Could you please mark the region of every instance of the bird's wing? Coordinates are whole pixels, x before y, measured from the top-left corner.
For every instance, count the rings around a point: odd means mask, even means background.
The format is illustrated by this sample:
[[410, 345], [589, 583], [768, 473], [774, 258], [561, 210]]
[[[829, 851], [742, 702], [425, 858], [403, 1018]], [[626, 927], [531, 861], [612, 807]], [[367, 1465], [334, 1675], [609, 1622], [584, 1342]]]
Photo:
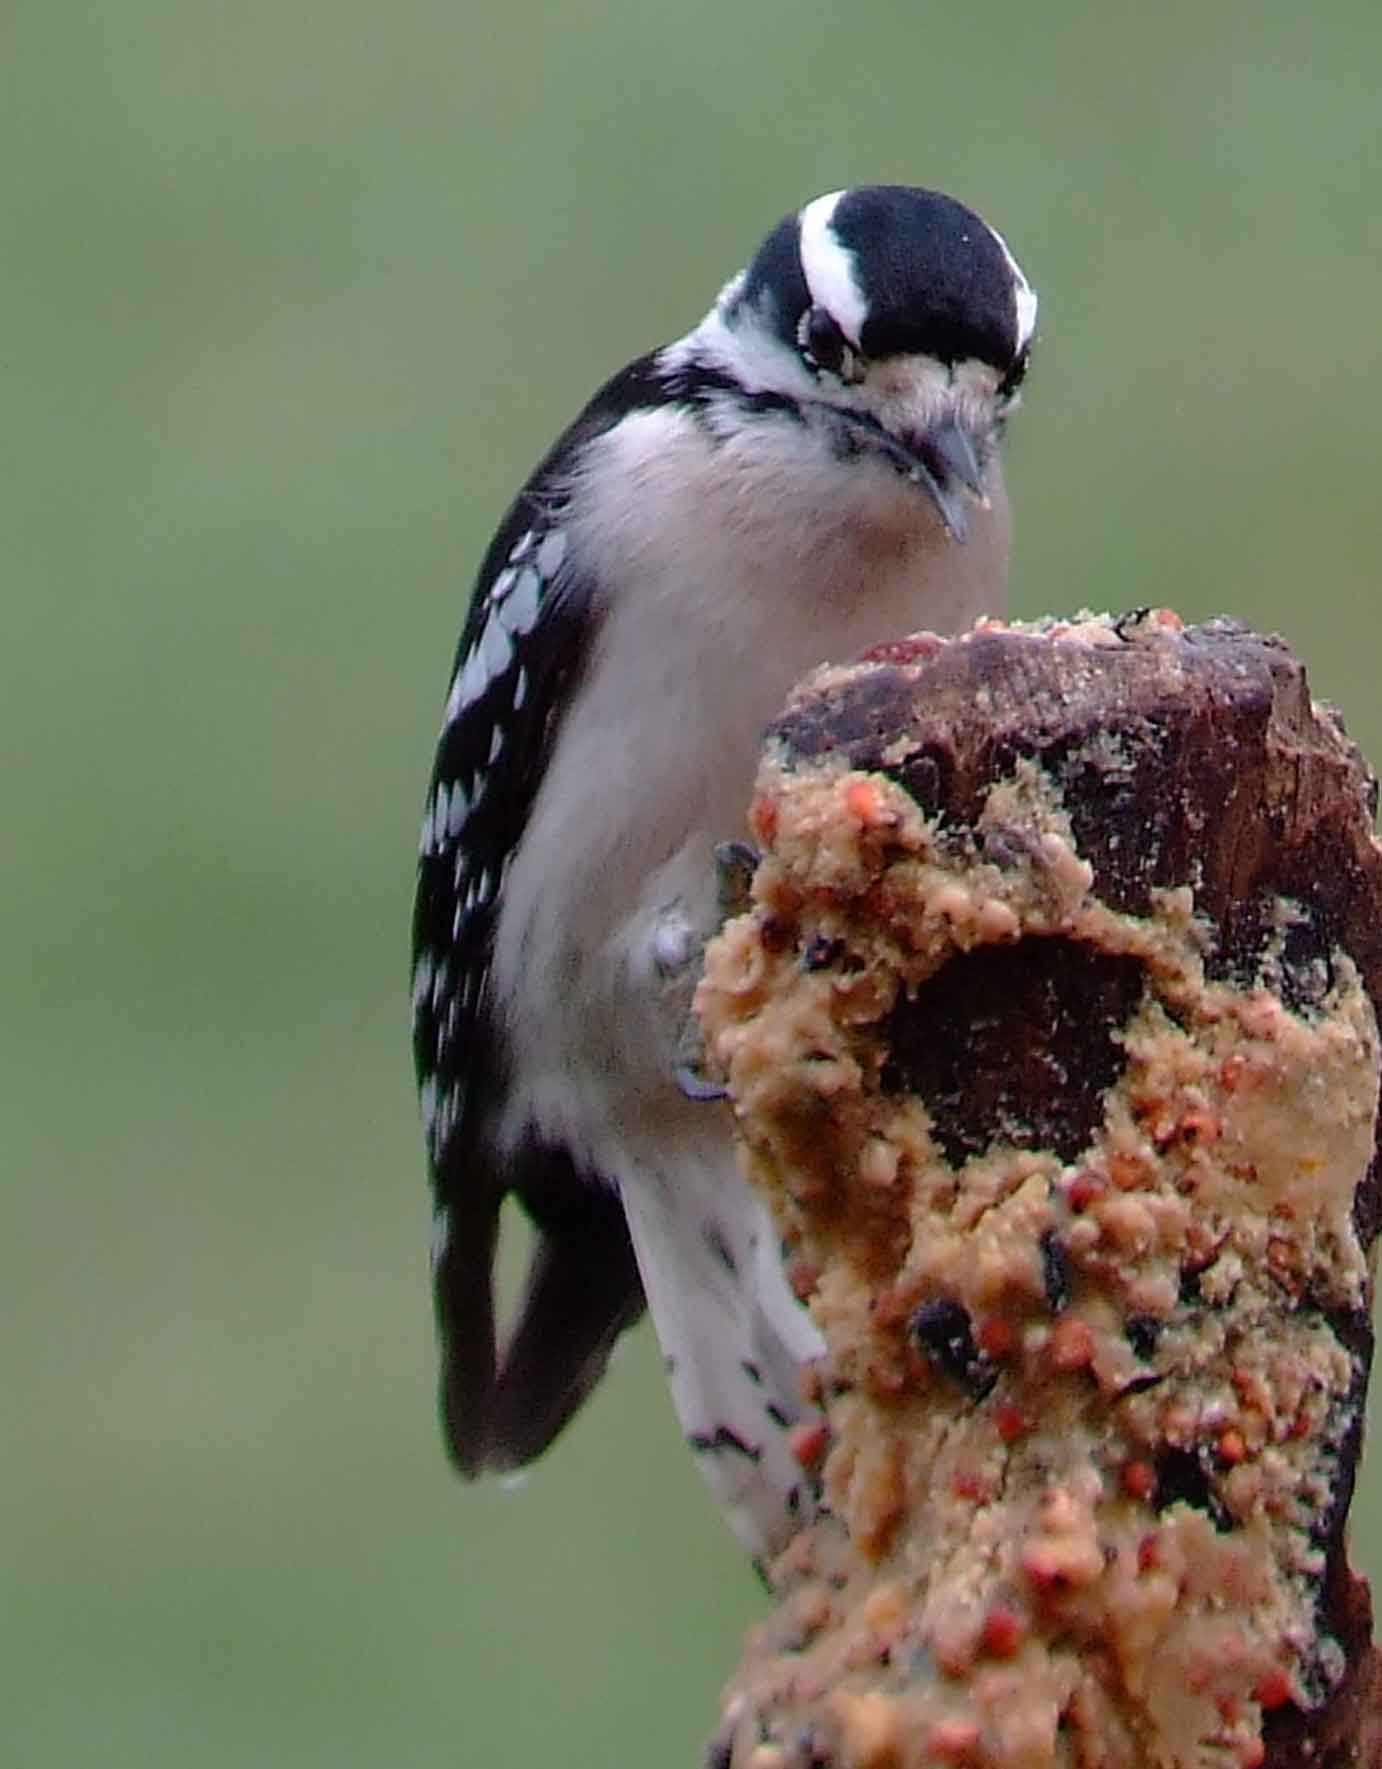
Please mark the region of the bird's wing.
[[[597, 589], [572, 558], [564, 522], [568, 488], [562, 473], [581, 446], [662, 387], [647, 357], [607, 385], [541, 464], [513, 505], [487, 552], [457, 651], [421, 832], [413, 931], [413, 1038], [419, 1089], [437, 1209], [435, 1288], [443, 1358], [443, 1410], [452, 1454], [463, 1471], [518, 1465], [540, 1452], [596, 1381], [617, 1335], [643, 1311], [642, 1292], [619, 1198], [600, 1176], [579, 1172], [565, 1149], [534, 1143], [501, 1157], [484, 1134], [494, 1102], [508, 1085], [501, 1028], [490, 997], [490, 965], [509, 855], [522, 838], [560, 717], [599, 624]], [[517, 1192], [540, 1231], [526, 1293], [507, 1347], [497, 1358], [492, 1270], [500, 1204], [508, 1191]]]

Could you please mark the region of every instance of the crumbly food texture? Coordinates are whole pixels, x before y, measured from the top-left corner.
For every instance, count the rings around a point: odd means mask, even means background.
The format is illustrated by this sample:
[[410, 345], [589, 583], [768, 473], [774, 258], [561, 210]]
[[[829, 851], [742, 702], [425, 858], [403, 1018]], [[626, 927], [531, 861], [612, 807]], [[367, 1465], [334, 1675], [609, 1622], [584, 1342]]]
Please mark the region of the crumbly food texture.
[[[1101, 900], [1053, 781], [1028, 760], [992, 785], [969, 828], [947, 827], [885, 774], [776, 756], [765, 761], [750, 819], [764, 850], [751, 907], [710, 945], [697, 1004], [709, 1051], [729, 1079], [748, 1177], [772, 1205], [796, 1283], [830, 1348], [812, 1380], [825, 1400], [830, 1431], [800, 1445], [820, 1475], [826, 1511], [770, 1572], [779, 1607], [751, 1638], [727, 1699], [718, 1759], [734, 1769], [913, 1769], [913, 1765], [1259, 1765], [1266, 1715], [1324, 1701], [1343, 1670], [1340, 1647], [1318, 1626], [1326, 1531], [1335, 1525], [1340, 1457], [1356, 1431], [1366, 1369], [1341, 1324], [1371, 1301], [1370, 1264], [1354, 1224], [1354, 1195], [1373, 1158], [1379, 1070], [1378, 1026], [1355, 965], [1338, 950], [1312, 1003], [1289, 1005], [1273, 957], [1305, 910], [1278, 902], [1279, 935], [1251, 979], [1212, 972], [1213, 939], [1188, 887], [1153, 892], [1149, 913], [1126, 913]], [[1043, 1002], [1080, 966], [1105, 966], [1114, 982], [1101, 1047], [1108, 1075], [1075, 1140], [1038, 1134], [999, 1070], [982, 1136], [954, 1115], [969, 1078], [947, 1067], [949, 1039], [979, 1037], [971, 1014], [1004, 1012], [1003, 958], [1034, 958]]]

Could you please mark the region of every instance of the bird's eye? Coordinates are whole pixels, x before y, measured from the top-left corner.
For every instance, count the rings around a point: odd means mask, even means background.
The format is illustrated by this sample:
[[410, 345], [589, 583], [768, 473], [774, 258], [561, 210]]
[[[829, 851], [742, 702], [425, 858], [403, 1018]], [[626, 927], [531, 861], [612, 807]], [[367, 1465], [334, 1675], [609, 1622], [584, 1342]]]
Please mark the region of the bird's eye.
[[832, 374], [845, 381], [856, 381], [862, 377], [861, 361], [832, 316], [823, 307], [813, 306], [803, 314], [798, 330], [798, 341], [802, 354], [809, 366], [818, 371]]

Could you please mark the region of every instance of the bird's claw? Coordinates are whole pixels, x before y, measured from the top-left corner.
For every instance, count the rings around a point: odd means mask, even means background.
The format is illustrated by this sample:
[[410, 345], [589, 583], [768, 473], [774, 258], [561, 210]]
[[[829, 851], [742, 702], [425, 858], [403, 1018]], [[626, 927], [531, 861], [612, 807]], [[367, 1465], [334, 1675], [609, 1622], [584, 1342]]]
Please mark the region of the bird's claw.
[[749, 843], [742, 840], [729, 840], [717, 844], [714, 850], [717, 891], [717, 904], [722, 922], [743, 913], [749, 908], [753, 878], [760, 860], [760, 853]]
[[729, 1090], [725, 1082], [713, 1080], [704, 1074], [697, 1062], [678, 1063], [674, 1070], [674, 1078], [679, 1089], [685, 1098], [697, 1102], [706, 1102], [722, 1100], [728, 1097]]

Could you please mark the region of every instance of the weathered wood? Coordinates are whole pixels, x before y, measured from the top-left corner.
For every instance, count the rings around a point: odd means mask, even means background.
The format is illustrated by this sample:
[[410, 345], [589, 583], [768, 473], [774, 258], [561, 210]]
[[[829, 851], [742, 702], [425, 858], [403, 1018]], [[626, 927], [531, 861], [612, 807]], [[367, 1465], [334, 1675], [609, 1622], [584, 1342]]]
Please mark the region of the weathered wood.
[[1379, 1672], [1366, 1585], [1349, 1572], [1345, 1540], [1371, 1352], [1372, 1259], [1379, 1218], [1377, 1013], [1382, 1002], [1382, 855], [1372, 837], [1373, 780], [1335, 715], [1311, 702], [1302, 666], [1282, 644], [1223, 622], [1190, 629], [1160, 613], [906, 641], [805, 683], [771, 735], [751, 819], [764, 848], [751, 910], [712, 945], [698, 1001], [710, 1050], [728, 1075], [752, 1179], [766, 1194], [830, 1349], [820, 1379], [825, 1431], [800, 1433], [804, 1461], [830, 1443], [821, 1478], [826, 1509], [772, 1570], [779, 1609], [751, 1639], [727, 1702], [715, 1760], [738, 1769], [906, 1769], [926, 1763], [1382, 1764]]

